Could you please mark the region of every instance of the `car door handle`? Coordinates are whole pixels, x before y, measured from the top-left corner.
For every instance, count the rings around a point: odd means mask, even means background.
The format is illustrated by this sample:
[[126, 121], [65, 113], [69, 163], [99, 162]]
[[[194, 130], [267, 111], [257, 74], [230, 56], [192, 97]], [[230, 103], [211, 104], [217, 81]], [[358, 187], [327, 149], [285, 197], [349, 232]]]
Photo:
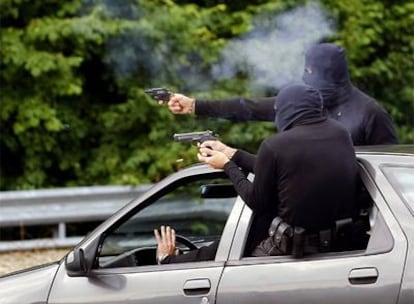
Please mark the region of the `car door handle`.
[[371, 284], [376, 282], [378, 278], [378, 272], [377, 268], [373, 267], [368, 267], [370, 268], [363, 268], [355, 269], [351, 270], [351, 271], [348, 278], [350, 283], [353, 284]]
[[185, 294], [188, 295], [195, 295], [206, 294], [209, 292], [211, 288], [211, 284], [209, 279], [194, 279], [190, 280], [187, 280], [184, 285], [183, 289]]

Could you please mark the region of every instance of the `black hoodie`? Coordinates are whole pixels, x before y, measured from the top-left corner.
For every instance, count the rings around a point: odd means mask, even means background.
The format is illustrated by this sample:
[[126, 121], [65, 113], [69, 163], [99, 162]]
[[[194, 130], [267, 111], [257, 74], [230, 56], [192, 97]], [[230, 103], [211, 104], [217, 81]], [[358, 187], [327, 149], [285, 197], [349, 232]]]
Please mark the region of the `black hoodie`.
[[[309, 231], [317, 231], [330, 227], [335, 220], [351, 216], [352, 214], [356, 182], [358, 172], [356, 159], [351, 139], [346, 129], [338, 123], [323, 116], [322, 111], [322, 101], [319, 93], [310, 86], [301, 84], [287, 87], [281, 90], [276, 99], [275, 106], [275, 123], [280, 132], [273, 136], [263, 141], [256, 156], [241, 150], [237, 151], [230, 162], [225, 165], [224, 170], [232, 181], [237, 192], [256, 215], [251, 234], [254, 238], [249, 238], [247, 251], [251, 250], [263, 239], [267, 236], [267, 230], [273, 217], [279, 214], [288, 224], [302, 226]], [[253, 171], [255, 175], [254, 181], [250, 182], [238, 167]]]
[[[365, 94], [352, 84], [348, 74], [348, 66], [344, 49], [329, 43], [320, 43], [309, 48], [305, 55], [305, 67], [303, 77], [304, 82], [320, 90], [324, 98], [324, 107], [329, 117], [338, 121], [350, 132], [354, 145], [365, 145], [394, 144], [398, 143], [397, 134], [390, 117], [384, 109], [371, 97]], [[273, 121], [275, 114], [273, 108], [275, 97], [253, 99], [241, 98], [213, 101], [197, 99], [195, 110], [196, 114], [224, 118], [236, 121], [245, 121], [254, 120]]]

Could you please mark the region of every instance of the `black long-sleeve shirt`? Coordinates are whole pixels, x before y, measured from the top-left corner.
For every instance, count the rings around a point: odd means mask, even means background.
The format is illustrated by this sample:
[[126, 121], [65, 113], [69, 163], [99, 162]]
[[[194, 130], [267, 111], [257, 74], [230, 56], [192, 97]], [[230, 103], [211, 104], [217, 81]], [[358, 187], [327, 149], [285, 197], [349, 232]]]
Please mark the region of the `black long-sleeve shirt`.
[[[365, 94], [354, 86], [350, 86], [351, 91], [347, 100], [342, 103], [332, 106], [326, 108], [327, 116], [341, 123], [350, 133], [354, 146], [365, 145], [398, 144], [398, 139], [395, 128], [389, 115], [373, 98]], [[274, 121], [275, 114], [274, 109], [275, 97], [259, 98], [250, 99], [238, 97], [238, 98], [223, 100], [196, 100], [195, 109], [196, 115], [202, 115], [227, 119], [235, 121]]]
[[[224, 169], [232, 181], [236, 190], [257, 216], [252, 233], [255, 239], [250, 241], [250, 249], [267, 236], [267, 229], [273, 217], [278, 214], [289, 224], [303, 227], [309, 231], [316, 231], [330, 227], [335, 220], [352, 216], [353, 205], [355, 198], [355, 191], [358, 172], [356, 158], [349, 133], [335, 121], [324, 118], [318, 118], [299, 124], [288, 130], [266, 139], [260, 146], [257, 157], [243, 151], [237, 151], [230, 162], [225, 165]], [[253, 167], [255, 176], [253, 182], [249, 181], [239, 168]]]

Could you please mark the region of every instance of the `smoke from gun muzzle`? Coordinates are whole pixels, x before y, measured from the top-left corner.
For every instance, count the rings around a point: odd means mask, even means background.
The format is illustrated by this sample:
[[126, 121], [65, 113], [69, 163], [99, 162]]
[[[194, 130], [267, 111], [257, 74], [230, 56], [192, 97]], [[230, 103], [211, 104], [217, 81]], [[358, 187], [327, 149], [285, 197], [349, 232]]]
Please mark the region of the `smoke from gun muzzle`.
[[[145, 71], [147, 78], [156, 78], [159, 83], [168, 83], [172, 81], [171, 75], [179, 76], [187, 91], [209, 91], [215, 81], [234, 77], [240, 74], [249, 76], [250, 82], [250, 88], [258, 92], [264, 92], [272, 88], [279, 89], [287, 83], [301, 81], [304, 64], [304, 52], [310, 45], [330, 36], [334, 33], [334, 29], [327, 14], [318, 2], [309, 2], [305, 5], [279, 14], [260, 15], [255, 19], [253, 30], [241, 37], [229, 41], [228, 46], [223, 50], [220, 62], [212, 67], [210, 76], [203, 71], [203, 57], [199, 54], [182, 54], [189, 56], [195, 56], [197, 60], [191, 60], [192, 64], [185, 65], [176, 60], [170, 60], [168, 55], [172, 46], [167, 43], [163, 44], [159, 47], [154, 47], [153, 42], [146, 37], [142, 32], [132, 30], [115, 37], [108, 42], [107, 47], [106, 62], [119, 77], [129, 77], [138, 72]], [[106, 6], [106, 10], [113, 10], [115, 15], [122, 11], [122, 17], [126, 14], [121, 4], [116, 5], [112, 2], [112, 6]], [[168, 73], [164, 67], [169, 66]], [[140, 12], [138, 5], [135, 10]]]
[[240, 73], [249, 75], [252, 89], [262, 91], [271, 88], [279, 89], [289, 83], [301, 81], [304, 65], [304, 53], [309, 46], [331, 36], [334, 32], [333, 27], [321, 5], [316, 2], [311, 2], [305, 5], [275, 16], [258, 16], [256, 24], [253, 30], [241, 38], [230, 42], [222, 55], [222, 61], [212, 69], [213, 78], [233, 78]]

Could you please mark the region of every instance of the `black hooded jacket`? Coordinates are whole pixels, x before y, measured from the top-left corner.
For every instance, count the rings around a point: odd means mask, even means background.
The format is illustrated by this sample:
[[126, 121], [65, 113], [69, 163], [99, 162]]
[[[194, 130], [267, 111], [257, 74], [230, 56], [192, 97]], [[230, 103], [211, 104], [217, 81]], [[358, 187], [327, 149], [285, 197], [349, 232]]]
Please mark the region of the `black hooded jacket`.
[[[351, 83], [348, 73], [348, 67], [344, 50], [333, 44], [323, 43], [312, 46], [305, 54], [305, 67], [303, 77], [304, 82], [318, 89], [324, 98], [324, 106], [327, 116], [340, 122], [350, 133], [355, 146], [362, 145], [396, 144], [398, 140], [395, 128], [389, 115], [378, 103], [375, 99], [365, 94]], [[203, 115], [228, 119], [236, 121], [248, 121], [252, 120], [267, 121], [273, 121], [275, 113], [273, 107], [276, 97], [249, 99], [239, 97], [225, 100], [196, 100], [195, 113], [199, 115]]]
[[[224, 170], [232, 181], [238, 193], [255, 214], [255, 218], [247, 245], [247, 252], [251, 251], [259, 242], [267, 236], [267, 230], [273, 218], [277, 215], [281, 217], [289, 224], [303, 227], [309, 231], [317, 231], [331, 227], [335, 220], [351, 216], [354, 206], [355, 192], [358, 170], [352, 142], [348, 131], [335, 121], [322, 116], [322, 102], [319, 92], [309, 86], [303, 85], [293, 85], [281, 90], [276, 99], [275, 123], [280, 132], [263, 141], [256, 156], [240, 150], [236, 152], [231, 161], [225, 165]], [[238, 167], [253, 171], [255, 175], [254, 181], [250, 182]]]

